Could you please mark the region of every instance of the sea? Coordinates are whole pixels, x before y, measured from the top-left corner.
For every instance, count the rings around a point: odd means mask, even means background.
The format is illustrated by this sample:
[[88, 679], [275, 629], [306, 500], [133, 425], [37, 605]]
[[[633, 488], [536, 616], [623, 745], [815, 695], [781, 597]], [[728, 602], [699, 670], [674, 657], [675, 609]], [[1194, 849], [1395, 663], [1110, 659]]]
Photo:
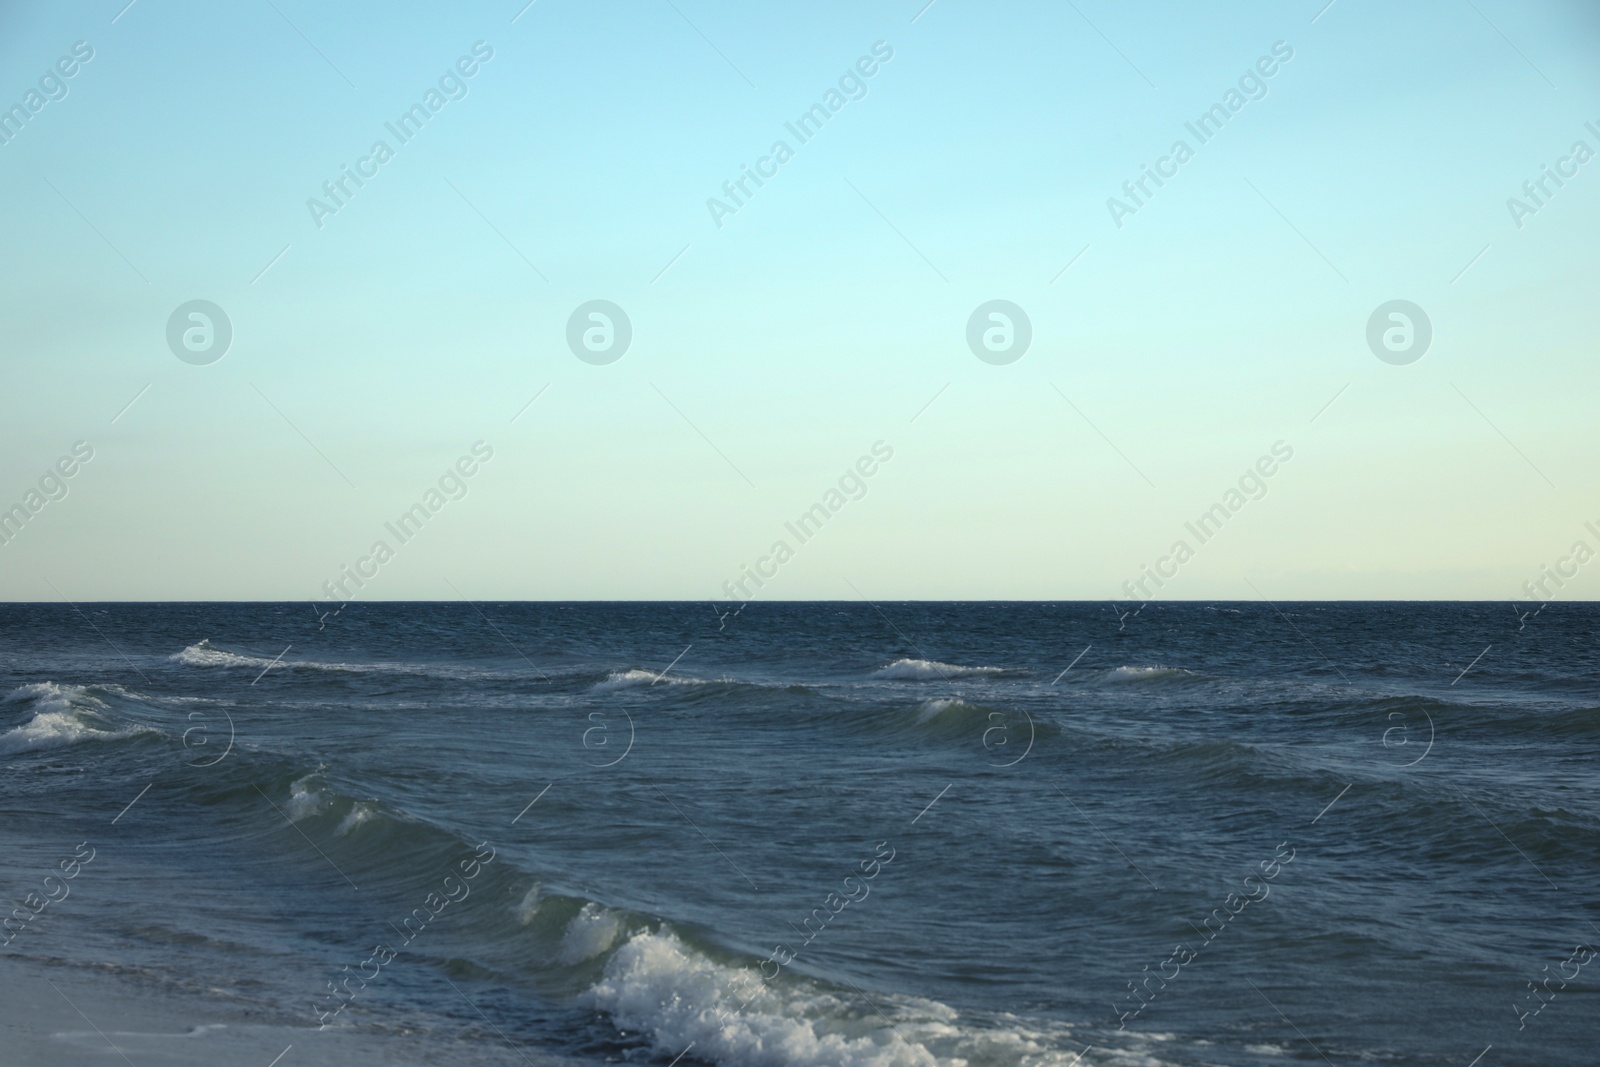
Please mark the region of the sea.
[[[7, 918], [0, 955], [0, 1039], [0, 1063], [329, 1065], [381, 1047], [380, 1062], [758, 1067], [860, 1067], [1366, 1064], [1549, 1067], [1600, 1063], [1600, 606], [1487, 603], [855, 602], [830, 603], [352, 603], [338, 613], [290, 603], [16, 604], [0, 606], [0, 831]], [[147, 1022], [104, 1022], [126, 1002], [152, 1005]]]

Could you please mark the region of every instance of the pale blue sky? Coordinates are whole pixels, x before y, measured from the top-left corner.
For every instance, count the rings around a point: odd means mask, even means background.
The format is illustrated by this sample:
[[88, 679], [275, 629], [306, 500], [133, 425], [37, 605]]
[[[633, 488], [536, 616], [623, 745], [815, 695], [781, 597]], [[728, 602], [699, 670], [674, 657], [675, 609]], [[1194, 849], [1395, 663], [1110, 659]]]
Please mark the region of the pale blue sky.
[[[63, 10], [0, 8], [0, 107], [17, 103], [80, 40], [95, 54], [0, 151], [6, 329], [0, 375], [0, 510], [19, 502], [79, 439], [96, 454], [0, 551], [0, 598], [13, 599], [312, 599], [480, 439], [495, 455], [360, 594], [375, 598], [712, 598], [880, 439], [895, 454], [760, 593], [775, 598], [942, 598], [1116, 598], [1280, 439], [1295, 455], [1161, 591], [1172, 598], [1510, 598], [1600, 519], [1594, 463], [1600, 160], [1590, 161], [1518, 229], [1505, 202], [1582, 139], [1600, 151], [1600, 16], [1580, 2], [1240, 3], [1204, 13], [1187, 4], [894, 2], [749, 5], [710, 0], [508, 3], [343, 5], [257, 0], [228, 5], [116, 0]], [[1016, 302], [1032, 319], [1033, 345], [1017, 363], [990, 366], [966, 348], [967, 316], [991, 298]], [[1411, 365], [1381, 363], [1364, 340], [1368, 315], [1393, 298], [1420, 304], [1433, 324], [1432, 347]], [[634, 341], [618, 362], [595, 367], [567, 350], [567, 317], [595, 297], [626, 309]], [[235, 334], [220, 362], [190, 366], [167, 349], [168, 315], [193, 298], [221, 305]], [[384, 130], [480, 40], [494, 55], [407, 145]], [[894, 55], [807, 145], [784, 130], [880, 40]], [[1185, 129], [1281, 40], [1294, 54], [1206, 145]], [[705, 202], [782, 137], [795, 157], [719, 230]], [[396, 154], [319, 230], [305, 202], [382, 137]], [[1182, 137], [1195, 157], [1118, 229], [1106, 201]], [[1585, 570], [1560, 595], [1593, 598], [1600, 586]]]

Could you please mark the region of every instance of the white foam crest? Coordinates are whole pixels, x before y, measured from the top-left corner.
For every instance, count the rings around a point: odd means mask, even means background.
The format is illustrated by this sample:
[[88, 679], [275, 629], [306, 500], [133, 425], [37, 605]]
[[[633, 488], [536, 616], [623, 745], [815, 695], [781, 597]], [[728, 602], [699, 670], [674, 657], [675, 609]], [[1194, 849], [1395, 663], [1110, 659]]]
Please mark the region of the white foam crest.
[[1005, 668], [982, 666], [965, 666], [921, 659], [902, 658], [874, 672], [874, 677], [886, 679], [919, 681], [932, 680], [945, 680], [959, 677], [990, 676], [1005, 673]]
[[97, 729], [78, 718], [71, 712], [40, 712], [29, 722], [0, 735], [0, 754], [12, 754], [28, 751], [61, 747], [88, 740], [113, 740], [130, 736], [140, 730], [109, 731]]
[[368, 822], [378, 814], [377, 809], [367, 803], [357, 801], [352, 807], [335, 831], [335, 836], [346, 836], [360, 826]]
[[316, 771], [291, 783], [290, 792], [286, 813], [291, 822], [297, 822], [302, 819], [321, 812], [327, 803], [328, 797], [312, 780], [316, 775]]
[[530, 887], [514, 910], [515, 915], [521, 925], [526, 926], [532, 922], [536, 915], [542, 902], [540, 885], [536, 883]]
[[8, 704], [32, 701], [36, 711], [29, 721], [0, 734], [0, 755], [62, 747], [85, 741], [117, 740], [152, 731], [147, 727], [136, 725], [120, 729], [105, 729], [106, 720], [98, 713], [106, 708], [105, 703], [89, 693], [85, 687], [45, 682], [25, 685], [9, 693], [2, 702]]
[[658, 683], [671, 685], [704, 684], [704, 680], [686, 677], [661, 674], [644, 669], [634, 668], [625, 671], [611, 672], [607, 678], [593, 687], [593, 692], [610, 692], [642, 685], [652, 685]]
[[570, 922], [563, 936], [560, 954], [561, 963], [575, 964], [594, 958], [609, 949], [614, 943], [621, 927], [615, 915], [593, 902], [588, 902]]
[[12, 691], [0, 703], [18, 703], [26, 701], [34, 701], [40, 705], [40, 710], [64, 710], [75, 704], [96, 708], [105, 708], [104, 703], [89, 693], [86, 687], [71, 685], [63, 685], [49, 681], [24, 685]]
[[587, 999], [610, 1014], [620, 1028], [648, 1033], [659, 1050], [681, 1050], [693, 1043], [699, 1055], [721, 1064], [738, 1064], [750, 1067], [798, 1067], [812, 1064], [829, 1067], [926, 1067], [925, 1056], [894, 1033], [853, 1035], [826, 1030], [822, 1020], [843, 1006], [822, 1004], [823, 998], [779, 994], [755, 976], [741, 978], [741, 974], [690, 951], [671, 933], [644, 933], [636, 935], [613, 955], [601, 980], [587, 993]]
[[211, 647], [208, 638], [169, 656], [168, 661], [192, 667], [213, 668], [247, 668], [260, 671], [272, 666], [275, 670], [296, 669], [361, 674], [374, 673], [392, 673], [412, 675], [458, 677], [478, 677], [485, 673], [457, 666], [403, 663], [352, 663], [270, 658], [239, 654]]
[[999, 1027], [981, 1028], [963, 1023], [954, 1009], [933, 1000], [893, 996], [875, 996], [877, 1010], [865, 1010], [854, 998], [833, 996], [808, 980], [783, 978], [766, 983], [755, 968], [740, 970], [716, 963], [686, 946], [669, 931], [637, 933], [613, 954], [602, 978], [585, 996], [586, 1001], [608, 1012], [620, 1029], [648, 1034], [658, 1051], [674, 1056], [693, 1043], [696, 1055], [730, 1067], [967, 1067], [970, 1062], [1019, 1064], [1028, 1067], [1066, 1067], [1082, 1061], [1067, 1039], [1053, 1040], [1008, 1015]]
[[932, 721], [942, 716], [948, 712], [959, 711], [963, 709], [976, 710], [974, 706], [958, 698], [938, 698], [924, 701], [919, 707], [918, 722], [924, 724]]
[[210, 647], [208, 638], [188, 647], [168, 657], [170, 661], [189, 666], [202, 667], [254, 667], [258, 669], [264, 668], [275, 661], [264, 658], [242, 655]]

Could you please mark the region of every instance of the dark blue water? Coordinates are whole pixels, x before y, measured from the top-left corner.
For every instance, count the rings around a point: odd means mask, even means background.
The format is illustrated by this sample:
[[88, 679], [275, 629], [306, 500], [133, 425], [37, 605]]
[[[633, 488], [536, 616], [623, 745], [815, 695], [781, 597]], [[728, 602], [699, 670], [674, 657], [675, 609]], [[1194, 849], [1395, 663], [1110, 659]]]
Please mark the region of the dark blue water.
[[321, 624], [304, 604], [13, 605], [0, 608], [0, 842], [13, 932], [0, 958], [66, 975], [91, 967], [212, 1013], [297, 1028], [294, 1057], [314, 1064], [327, 1037], [404, 1034], [417, 1048], [514, 1047], [531, 1062], [768, 1065], [1408, 1063], [1425, 1065], [1594, 1064], [1600, 1046], [1600, 800], [1600, 608], [1556, 605], [1523, 624], [1506, 604], [1179, 604], [1124, 617], [1105, 604], [753, 604], [723, 619], [707, 604], [358, 604]]

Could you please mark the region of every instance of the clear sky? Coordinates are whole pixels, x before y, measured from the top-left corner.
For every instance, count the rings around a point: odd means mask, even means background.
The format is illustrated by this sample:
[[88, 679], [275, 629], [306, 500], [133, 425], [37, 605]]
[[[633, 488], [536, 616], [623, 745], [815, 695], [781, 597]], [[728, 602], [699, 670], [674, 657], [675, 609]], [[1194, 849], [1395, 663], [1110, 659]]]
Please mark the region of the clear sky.
[[[1149, 565], [1170, 575], [1144, 591], [1168, 598], [1518, 598], [1545, 565], [1565, 567], [1562, 599], [1600, 594], [1575, 541], [1600, 550], [1596, 428], [1600, 157], [1600, 16], [1591, 3], [1466, 0], [1205, 5], [884, 0], [750, 5], [716, 0], [361, 4], [96, 2], [0, 8], [0, 145], [5, 323], [0, 374], [0, 510], [0, 599], [316, 599], [353, 566], [365, 599], [712, 599], [759, 566], [762, 598], [1121, 598]], [[575, 355], [568, 320], [592, 299], [622, 308], [632, 332], [621, 358], [583, 348], [606, 343], [605, 321], [581, 316]], [[974, 310], [997, 299], [1023, 310], [1032, 339], [1009, 363], [1004, 320], [979, 316], [980, 359], [967, 338]], [[217, 360], [218, 323], [173, 315], [195, 299], [221, 308], [232, 338]], [[1418, 359], [1415, 317], [1368, 319], [1396, 299], [1422, 309], [1431, 339]], [[827, 519], [803, 541], [786, 526], [819, 503]], [[389, 129], [417, 103], [420, 131]], [[1221, 529], [1188, 527], [1217, 504]], [[389, 529], [416, 504], [420, 529]]]

